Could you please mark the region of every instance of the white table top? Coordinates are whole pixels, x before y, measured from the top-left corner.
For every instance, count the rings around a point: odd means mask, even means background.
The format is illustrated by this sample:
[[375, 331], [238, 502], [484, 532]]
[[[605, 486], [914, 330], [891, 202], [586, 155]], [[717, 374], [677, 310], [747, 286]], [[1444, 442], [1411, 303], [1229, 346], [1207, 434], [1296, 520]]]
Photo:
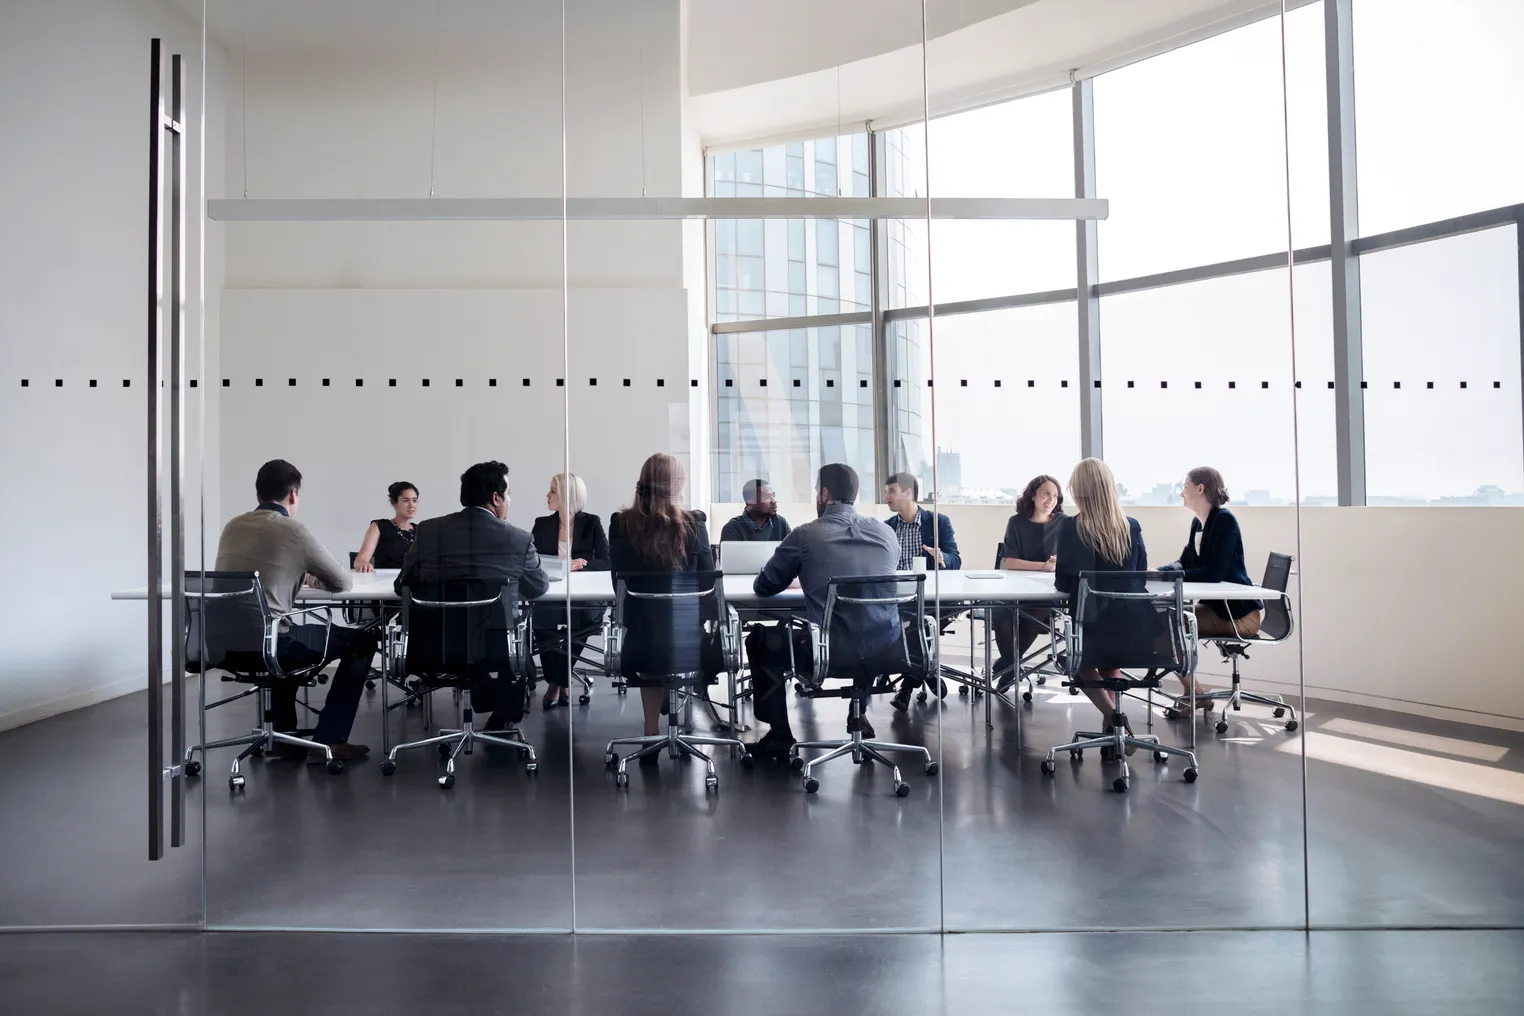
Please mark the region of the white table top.
[[[1023, 572], [954, 571], [927, 575], [925, 596], [929, 604], [939, 596], [943, 603], [962, 604], [1006, 603], [1063, 600], [1067, 597], [1055, 590], [1053, 573]], [[400, 598], [392, 587], [398, 571], [384, 570], [354, 575], [352, 589], [338, 593], [304, 587], [297, 595], [297, 601], [323, 603], [366, 602], [397, 602]], [[567, 580], [555, 579], [541, 601], [569, 598], [571, 602], [612, 602], [614, 596], [612, 575], [609, 571], [575, 572]], [[792, 588], [772, 597], [758, 597], [753, 591], [753, 575], [728, 575], [723, 578], [726, 600], [733, 605], [747, 607], [803, 605], [803, 593]], [[1282, 595], [1272, 590], [1229, 583], [1186, 583], [1183, 588], [1185, 600], [1277, 600]], [[112, 600], [147, 600], [147, 587], [112, 592]], [[1150, 590], [1164, 594], [1172, 588], [1168, 583], [1150, 583]], [[978, 578], [974, 575], [995, 575], [991, 578]], [[170, 594], [166, 585], [162, 595]]]

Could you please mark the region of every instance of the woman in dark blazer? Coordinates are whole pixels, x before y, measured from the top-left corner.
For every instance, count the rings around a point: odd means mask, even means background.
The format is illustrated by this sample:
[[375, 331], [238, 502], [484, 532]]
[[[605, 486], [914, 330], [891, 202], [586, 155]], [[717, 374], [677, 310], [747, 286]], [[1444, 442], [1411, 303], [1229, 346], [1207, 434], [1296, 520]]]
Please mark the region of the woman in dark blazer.
[[[1061, 520], [1055, 556], [1055, 588], [1070, 597], [1072, 610], [1081, 572], [1146, 572], [1147, 554], [1138, 521], [1123, 514], [1117, 494], [1117, 485], [1111, 470], [1100, 459], [1088, 458], [1078, 463], [1068, 483], [1077, 511]], [[1124, 660], [1135, 647], [1151, 647], [1154, 615], [1146, 601], [1112, 600], [1104, 617], [1090, 623], [1086, 630], [1082, 659], [1078, 661], [1079, 675], [1115, 678], [1121, 669], [1107, 665], [1107, 656]], [[1082, 688], [1109, 725], [1118, 708], [1117, 696], [1107, 689]], [[1108, 580], [1099, 576], [1092, 579], [1092, 587], [1111, 592], [1144, 592], [1147, 586], [1142, 578]], [[1076, 625], [1089, 620], [1075, 616]]]
[[[1182, 491], [1182, 502], [1194, 515], [1187, 543], [1178, 561], [1160, 570], [1181, 570], [1187, 582], [1220, 582], [1253, 585], [1246, 569], [1242, 536], [1237, 518], [1225, 506], [1230, 500], [1222, 475], [1213, 467], [1198, 467], [1188, 472]], [[1258, 633], [1263, 617], [1263, 602], [1255, 600], [1199, 601], [1195, 606], [1198, 635], [1202, 637], [1252, 637]], [[1189, 698], [1183, 697], [1175, 703], [1177, 709], [1189, 709]], [[1213, 703], [1198, 698], [1198, 707], [1209, 712]], [[1198, 682], [1195, 693], [1199, 696], [1208, 690]]]
[[[611, 516], [609, 531], [610, 560], [616, 577], [622, 573], [714, 571], [714, 556], [709, 540], [706, 520], [703, 513], [686, 511], [680, 505], [686, 478], [682, 463], [668, 454], [655, 454], [644, 462], [631, 506]], [[660, 687], [641, 687], [645, 736], [657, 735], [667, 693]], [[658, 624], [633, 627], [647, 640], [672, 636]], [[640, 648], [629, 636], [623, 651], [633, 659], [638, 657]]]
[[[566, 473], [553, 476], [545, 501], [551, 513], [536, 519], [532, 528], [532, 538], [537, 552], [543, 557], [568, 560], [568, 571], [591, 570], [608, 570], [610, 566], [609, 547], [600, 518], [585, 511], [586, 485], [576, 474]], [[567, 606], [552, 594], [536, 605], [535, 618], [542, 668], [549, 687], [541, 703], [544, 710], [568, 705], [572, 670], [583, 646], [573, 639], [569, 655], [558, 629], [568, 625]], [[575, 607], [570, 612], [570, 629], [574, 631], [600, 623], [602, 610]]]

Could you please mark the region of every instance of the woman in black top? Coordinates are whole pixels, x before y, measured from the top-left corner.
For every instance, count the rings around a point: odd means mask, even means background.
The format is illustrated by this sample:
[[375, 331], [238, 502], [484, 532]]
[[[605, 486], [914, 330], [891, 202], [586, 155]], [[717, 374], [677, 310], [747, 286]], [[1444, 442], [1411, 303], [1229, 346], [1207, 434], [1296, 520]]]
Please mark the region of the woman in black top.
[[[1080, 572], [1147, 571], [1147, 554], [1138, 521], [1123, 514], [1118, 498], [1116, 481], [1110, 469], [1100, 459], [1088, 458], [1077, 464], [1068, 484], [1078, 512], [1061, 520], [1055, 558], [1055, 587], [1072, 598], [1078, 591]], [[1153, 614], [1146, 601], [1113, 601], [1102, 622], [1088, 626], [1078, 676], [1118, 677], [1119, 668], [1099, 666], [1108, 650], [1136, 643], [1141, 638], [1148, 638]], [[1083, 688], [1109, 725], [1119, 706], [1116, 696], [1107, 689]], [[1115, 592], [1145, 592], [1145, 580], [1129, 578], [1110, 581], [1092, 579], [1092, 587]]]
[[394, 508], [394, 517], [390, 519], [379, 519], [371, 522], [362, 540], [362, 545], [355, 558], [353, 570], [360, 573], [372, 572], [375, 568], [400, 569], [407, 550], [416, 536], [412, 521], [418, 510], [419, 496], [415, 486], [405, 481], [399, 481], [388, 486], [388, 497]]
[[[1008, 570], [1053, 572], [1063, 497], [1058, 480], [1046, 474], [1031, 479], [1016, 502], [1016, 513], [1009, 519], [1003, 543], [1001, 567]], [[1040, 634], [1048, 630], [1046, 607], [1034, 604], [1028, 609], [1005, 608], [995, 613], [995, 636], [998, 652], [994, 673], [1000, 691], [1009, 688], [1017, 677], [1017, 664]]]
[[[1187, 474], [1182, 492], [1182, 502], [1194, 515], [1187, 542], [1179, 561], [1160, 570], [1181, 570], [1187, 582], [1224, 582], [1245, 585], [1253, 584], [1246, 570], [1242, 534], [1237, 519], [1225, 506], [1230, 500], [1221, 472], [1211, 467], [1196, 467]], [[1263, 602], [1255, 600], [1198, 601], [1195, 611], [1199, 636], [1252, 637], [1258, 633], [1263, 618]], [[1189, 708], [1189, 699], [1184, 697], [1176, 703], [1176, 708]], [[1210, 711], [1212, 703], [1198, 699], [1198, 707]], [[1207, 689], [1198, 682], [1195, 693], [1199, 696]]]
[[[609, 531], [610, 560], [614, 574], [629, 573], [714, 571], [714, 558], [703, 513], [685, 511], [680, 504], [686, 478], [682, 463], [668, 454], [655, 454], [644, 462], [631, 506], [611, 516]], [[657, 735], [667, 693], [660, 687], [643, 687], [644, 735]], [[660, 639], [663, 632], [635, 627], [645, 639]], [[639, 651], [627, 641], [625, 652]]]
[[[585, 512], [586, 484], [577, 474], [566, 473], [553, 476], [545, 501], [551, 514], [537, 518], [532, 526], [532, 540], [541, 557], [567, 559], [569, 571], [610, 569], [609, 549], [601, 521], [596, 515]], [[568, 609], [564, 602], [556, 603], [553, 593], [535, 606], [536, 639], [543, 671], [549, 687], [541, 703], [544, 710], [569, 705], [569, 686], [574, 666], [584, 646], [573, 639], [569, 656], [566, 650], [563, 627], [568, 624]], [[569, 611], [569, 624], [572, 631], [598, 624], [603, 610], [594, 608], [576, 608]]]

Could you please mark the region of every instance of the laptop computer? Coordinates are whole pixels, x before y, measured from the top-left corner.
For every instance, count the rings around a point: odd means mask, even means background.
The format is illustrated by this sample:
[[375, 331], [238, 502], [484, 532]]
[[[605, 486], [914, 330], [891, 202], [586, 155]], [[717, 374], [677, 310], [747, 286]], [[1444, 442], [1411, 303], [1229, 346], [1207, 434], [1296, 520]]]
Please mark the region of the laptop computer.
[[720, 567], [724, 575], [754, 575], [759, 573], [771, 557], [778, 543], [771, 541], [730, 541], [720, 543]]

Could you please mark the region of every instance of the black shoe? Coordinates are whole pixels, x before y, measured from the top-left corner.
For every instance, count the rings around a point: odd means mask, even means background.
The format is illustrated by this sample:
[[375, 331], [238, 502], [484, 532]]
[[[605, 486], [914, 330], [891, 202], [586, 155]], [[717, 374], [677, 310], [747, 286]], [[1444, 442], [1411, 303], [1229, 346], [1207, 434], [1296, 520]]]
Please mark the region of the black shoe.
[[866, 718], [862, 718], [859, 725], [863, 739], [866, 740], [873, 740], [876, 736], [876, 732], [870, 721]]
[[786, 760], [796, 742], [791, 733], [784, 733], [771, 729], [767, 734], [748, 746], [748, 754], [753, 758], [759, 760]]
[[481, 730], [484, 732], [502, 732], [508, 730], [510, 726], [506, 719], [501, 717], [494, 711], [487, 719]]
[[892, 707], [897, 711], [902, 713], [907, 712], [910, 701], [912, 690], [908, 684], [902, 684], [901, 688], [894, 697], [891, 702]]
[[[368, 756], [369, 752], [368, 746], [361, 744], [354, 744], [347, 742], [338, 742], [327, 745], [335, 761], [353, 761], [362, 759]], [[328, 753], [320, 749], [311, 749], [307, 756], [308, 764], [320, 764], [326, 762]]]
[[1017, 670], [1010, 660], [1002, 658], [996, 660], [992, 667], [991, 674], [995, 681], [996, 690], [1003, 693], [1009, 690], [1017, 681]]
[[642, 756], [638, 760], [639, 767], [655, 767], [660, 765], [661, 752], [655, 752]]

